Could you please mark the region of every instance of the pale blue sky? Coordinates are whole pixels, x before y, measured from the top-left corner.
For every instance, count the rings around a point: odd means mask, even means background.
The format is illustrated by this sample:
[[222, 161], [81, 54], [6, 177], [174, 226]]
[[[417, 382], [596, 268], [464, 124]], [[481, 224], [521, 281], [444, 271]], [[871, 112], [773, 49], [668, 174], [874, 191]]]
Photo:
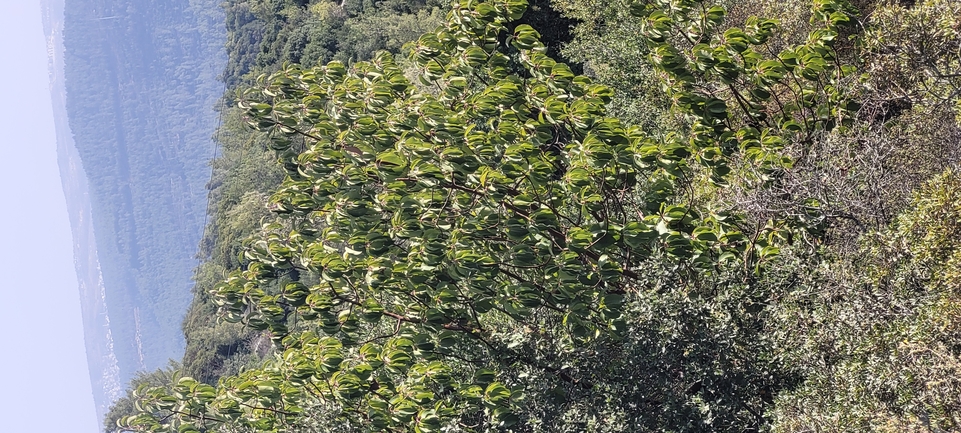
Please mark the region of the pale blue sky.
[[53, 118], [48, 85], [46, 53], [39, 0], [0, 0], [0, 117], [0, 270], [0, 373], [3, 377], [0, 395], [0, 429], [4, 432], [59, 433], [97, 433], [97, 423], [85, 356], [77, 279], [73, 269], [72, 241], [57, 163]]

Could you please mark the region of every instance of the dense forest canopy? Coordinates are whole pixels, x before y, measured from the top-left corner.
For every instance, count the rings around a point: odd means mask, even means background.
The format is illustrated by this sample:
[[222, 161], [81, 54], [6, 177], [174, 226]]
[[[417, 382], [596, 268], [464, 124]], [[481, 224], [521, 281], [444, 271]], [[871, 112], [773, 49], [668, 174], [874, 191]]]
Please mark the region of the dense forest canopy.
[[518, 432], [751, 431], [953, 431], [961, 429], [961, 293], [957, 284], [961, 115], [961, 3], [956, 0], [906, 2], [645, 0], [626, 2], [496, 0], [347, 2], [227, 1], [229, 108], [218, 135], [223, 151], [211, 182], [211, 225], [201, 245], [204, 261], [195, 274], [194, 300], [184, 324], [188, 350], [182, 364], [138, 377], [107, 418], [110, 431], [514, 431]]

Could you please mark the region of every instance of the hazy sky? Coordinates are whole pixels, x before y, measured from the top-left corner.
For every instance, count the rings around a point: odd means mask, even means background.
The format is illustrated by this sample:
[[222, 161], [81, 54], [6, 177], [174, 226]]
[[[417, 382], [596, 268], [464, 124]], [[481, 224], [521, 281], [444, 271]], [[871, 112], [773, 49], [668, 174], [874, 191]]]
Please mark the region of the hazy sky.
[[39, 0], [0, 0], [0, 108], [0, 270], [0, 374], [3, 378], [0, 394], [0, 429], [4, 432], [59, 433], [96, 433], [97, 425], [83, 342], [78, 284], [72, 261], [72, 241], [56, 158], [56, 147], [50, 95], [48, 85], [46, 53]]

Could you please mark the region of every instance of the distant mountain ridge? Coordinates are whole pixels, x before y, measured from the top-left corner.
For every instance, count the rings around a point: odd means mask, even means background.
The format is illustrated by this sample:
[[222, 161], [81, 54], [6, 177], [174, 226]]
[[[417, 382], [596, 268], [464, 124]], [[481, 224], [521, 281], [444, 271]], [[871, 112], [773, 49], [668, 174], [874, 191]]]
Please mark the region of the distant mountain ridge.
[[82, 163], [69, 128], [66, 110], [66, 94], [64, 81], [63, 44], [62, 36], [64, 0], [44, 0], [42, 4], [42, 16], [48, 51], [48, 65], [51, 97], [56, 130], [58, 161], [73, 237], [74, 263], [79, 285], [87, 360], [98, 420], [102, 420], [110, 402], [121, 396], [123, 388], [110, 330], [110, 323], [105, 301], [105, 289], [101, 272], [90, 208], [89, 189]]
[[44, 0], [42, 7], [48, 46], [51, 89], [57, 128], [59, 164], [73, 232], [75, 261], [81, 295], [88, 360], [99, 420], [137, 371], [155, 369], [183, 356], [184, 344], [181, 322], [191, 298], [192, 277], [206, 212], [206, 199], [217, 114], [213, 109], [224, 90], [218, 78], [224, 67], [224, 18], [217, 2], [209, 0]]

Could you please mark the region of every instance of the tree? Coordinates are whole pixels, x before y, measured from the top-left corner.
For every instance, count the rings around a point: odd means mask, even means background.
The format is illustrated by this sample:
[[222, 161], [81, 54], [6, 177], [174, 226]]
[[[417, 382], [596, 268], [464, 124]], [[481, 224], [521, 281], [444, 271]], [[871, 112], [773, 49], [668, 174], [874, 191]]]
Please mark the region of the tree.
[[816, 30], [806, 43], [768, 59], [757, 50], [777, 27], [773, 21], [751, 20], [746, 28], [716, 33], [725, 10], [693, 1], [640, 4], [633, 12], [644, 19], [647, 51], [686, 127], [657, 137], [605, 115], [612, 91], [548, 57], [535, 29], [513, 23], [525, 12], [524, 0], [464, 1], [453, 8], [444, 27], [422, 36], [411, 49], [419, 81], [413, 84], [388, 53], [347, 67], [337, 61], [311, 70], [293, 64], [260, 81], [241, 103], [254, 127], [268, 133], [288, 177], [269, 203], [282, 218], [249, 243], [247, 268], [234, 273], [212, 293], [228, 319], [271, 332], [279, 351], [265, 366], [222, 379], [216, 388], [186, 377], [169, 386], [139, 389], [141, 413], [122, 421], [132, 431], [202, 431], [226, 425], [262, 431], [324, 429], [401, 431], [516, 429], [536, 431], [537, 416], [522, 403], [530, 396], [539, 399], [562, 388], [592, 390], [608, 388], [605, 364], [580, 364], [584, 360], [617, 362], [626, 338], [625, 302], [637, 302], [639, 293], [658, 282], [658, 271], [682, 287], [694, 280], [732, 273], [745, 277], [761, 270], [785, 241], [813, 227], [804, 215], [780, 215], [761, 225], [749, 225], [731, 211], [707, 207], [688, 189], [724, 187], [733, 172], [762, 189], [776, 182], [791, 161], [778, 153], [787, 140], [805, 140], [847, 122], [852, 108], [834, 81], [852, 71], [835, 67], [832, 44], [847, 16], [839, 4], [822, 0], [814, 5]]

